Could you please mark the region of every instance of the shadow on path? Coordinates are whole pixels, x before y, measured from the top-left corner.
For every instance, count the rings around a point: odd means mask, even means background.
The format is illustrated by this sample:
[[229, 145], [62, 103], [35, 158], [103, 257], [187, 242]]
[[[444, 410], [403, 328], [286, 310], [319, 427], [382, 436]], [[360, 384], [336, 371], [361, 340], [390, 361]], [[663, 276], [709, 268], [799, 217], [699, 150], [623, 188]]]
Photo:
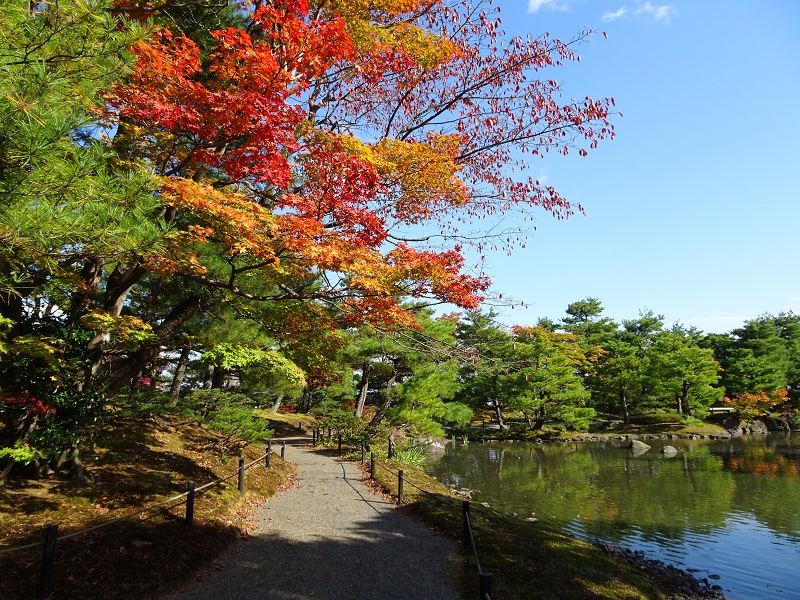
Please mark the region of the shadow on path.
[[168, 598], [175, 600], [256, 599], [304, 600], [309, 599], [349, 599], [459, 600], [454, 577], [459, 564], [457, 548], [450, 542], [396, 509], [393, 503], [371, 493], [360, 479], [360, 471], [352, 464], [326, 454], [310, 451], [298, 445], [305, 440], [287, 440], [286, 459], [298, 463], [298, 485], [264, 504], [257, 513], [253, 538], [235, 543], [192, 588]]

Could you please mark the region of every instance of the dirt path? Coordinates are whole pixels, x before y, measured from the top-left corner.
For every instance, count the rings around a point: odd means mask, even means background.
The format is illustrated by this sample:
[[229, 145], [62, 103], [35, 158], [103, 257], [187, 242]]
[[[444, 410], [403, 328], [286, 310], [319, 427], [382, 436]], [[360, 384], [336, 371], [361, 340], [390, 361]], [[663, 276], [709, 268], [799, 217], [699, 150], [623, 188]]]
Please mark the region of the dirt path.
[[235, 543], [220, 559], [217, 569], [206, 574], [192, 587], [180, 594], [169, 596], [169, 600], [252, 599], [298, 600], [356, 600], [379, 599], [428, 600], [460, 600], [452, 575], [456, 563], [447, 560], [458, 552], [453, 544], [396, 509], [392, 503], [372, 494], [360, 480], [360, 473], [356, 466], [342, 460], [303, 448], [308, 439], [288, 440], [285, 458], [298, 464], [298, 483], [294, 488], [278, 494], [258, 510], [253, 538]]

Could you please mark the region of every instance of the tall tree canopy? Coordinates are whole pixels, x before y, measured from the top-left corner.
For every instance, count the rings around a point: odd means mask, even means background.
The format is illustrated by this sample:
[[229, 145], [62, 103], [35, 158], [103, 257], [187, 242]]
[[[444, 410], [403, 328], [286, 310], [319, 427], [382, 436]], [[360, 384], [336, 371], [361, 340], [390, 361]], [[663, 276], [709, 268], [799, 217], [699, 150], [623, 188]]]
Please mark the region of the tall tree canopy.
[[[481, 220], [543, 209], [562, 219], [578, 210], [549, 185], [510, 176], [507, 167], [525, 165], [518, 156], [575, 150], [583, 155], [613, 133], [610, 99], [561, 102], [558, 81], [538, 74], [578, 58], [573, 49], [589, 32], [570, 40], [506, 38], [491, 3], [444, 0], [270, 0], [214, 6], [118, 1], [109, 7], [75, 0], [50, 4], [5, 0], [0, 25], [3, 133], [0, 151], [0, 190], [3, 194], [0, 313], [11, 325], [1, 371], [3, 398], [36, 398], [49, 416], [59, 389], [83, 407], [93, 397], [111, 397], [123, 390], [163, 350], [184, 341], [194, 319], [231, 310], [265, 326], [274, 345], [301, 367], [303, 352], [288, 340], [335, 338], [339, 329], [369, 322], [385, 327], [416, 327], [414, 316], [400, 304], [407, 297], [477, 309], [490, 283], [464, 269], [463, 244], [514, 245], [515, 235], [493, 238]], [[43, 384], [33, 385], [13, 376], [22, 365], [35, 370]], [[27, 423], [4, 443], [16, 444], [35, 428], [31, 419]], [[126, 17], [149, 21], [147, 37]], [[305, 355], [309, 369], [320, 363]]]

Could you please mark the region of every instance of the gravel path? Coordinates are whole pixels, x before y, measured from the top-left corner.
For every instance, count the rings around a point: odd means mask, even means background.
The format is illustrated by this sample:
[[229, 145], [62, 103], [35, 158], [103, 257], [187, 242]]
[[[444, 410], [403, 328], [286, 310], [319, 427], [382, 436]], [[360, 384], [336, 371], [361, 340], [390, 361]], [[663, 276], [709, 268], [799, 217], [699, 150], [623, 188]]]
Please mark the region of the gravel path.
[[219, 570], [207, 573], [190, 590], [167, 598], [171, 600], [209, 600], [213, 599], [336, 600], [398, 599], [409, 600], [460, 600], [452, 575], [456, 563], [449, 564], [447, 556], [455, 556], [457, 549], [453, 544], [396, 509], [392, 503], [372, 494], [360, 480], [360, 472], [354, 464], [303, 448], [306, 439], [287, 440], [285, 458], [298, 464], [298, 483], [294, 488], [278, 494], [257, 511], [252, 539], [236, 542], [220, 559]]

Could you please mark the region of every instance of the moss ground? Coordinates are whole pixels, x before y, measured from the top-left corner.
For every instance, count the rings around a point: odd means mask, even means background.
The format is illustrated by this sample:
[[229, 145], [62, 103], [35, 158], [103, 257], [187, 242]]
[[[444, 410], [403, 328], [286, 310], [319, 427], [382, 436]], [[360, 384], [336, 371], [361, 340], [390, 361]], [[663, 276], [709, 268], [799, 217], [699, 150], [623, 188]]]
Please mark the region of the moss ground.
[[[237, 470], [238, 457], [221, 455], [209, 449], [219, 436], [204, 428], [160, 416], [155, 418], [120, 418], [96, 432], [95, 447], [82, 453], [90, 478], [86, 481], [73, 481], [53, 477], [39, 480], [11, 479], [0, 489], [0, 549], [41, 541], [45, 526], [58, 523], [61, 536], [129, 514], [184, 492], [189, 479], [199, 486]], [[65, 540], [58, 544], [56, 567], [56, 596], [60, 599], [139, 599], [180, 588], [209, 566], [232, 540], [248, 535], [250, 508], [292, 481], [293, 466], [273, 454], [270, 470], [259, 463], [246, 471], [244, 499], [239, 496], [236, 476], [198, 496], [195, 505], [195, 522], [191, 528], [184, 523], [185, 505], [177, 503]], [[38, 578], [42, 547], [0, 555], [0, 598], [31, 598]], [[264, 447], [253, 445], [244, 449], [241, 456], [248, 462], [264, 454]]]
[[[496, 423], [494, 412], [484, 411], [476, 416], [466, 434], [470, 439], [517, 440], [531, 440], [540, 439], [546, 441], [554, 441], [574, 438], [578, 433], [550, 426], [546, 426], [541, 429], [532, 431], [525, 425], [522, 415], [509, 414], [504, 417], [511, 427], [500, 431], [490, 426]], [[666, 418], [656, 422], [636, 422], [629, 424], [614, 422], [601, 433], [590, 434], [615, 436], [624, 435], [632, 436], [651, 435], [676, 435], [684, 437], [692, 435], [702, 435], [706, 436], [720, 433], [726, 430], [721, 425], [713, 422], [682, 423], [678, 420], [670, 420]]]

